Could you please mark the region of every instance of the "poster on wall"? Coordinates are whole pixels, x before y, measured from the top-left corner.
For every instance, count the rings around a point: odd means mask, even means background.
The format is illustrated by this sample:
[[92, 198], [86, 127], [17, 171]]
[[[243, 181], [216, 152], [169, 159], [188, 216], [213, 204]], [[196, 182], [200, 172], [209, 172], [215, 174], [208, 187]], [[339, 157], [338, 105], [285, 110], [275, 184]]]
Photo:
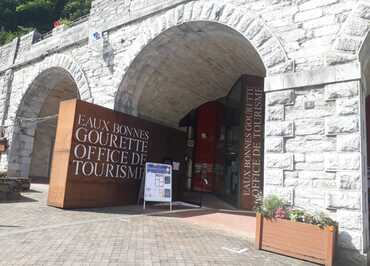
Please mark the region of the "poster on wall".
[[166, 202], [170, 203], [170, 210], [172, 210], [172, 166], [167, 164], [162, 164], [154, 163], [146, 162], [145, 173], [144, 198], [144, 204], [143, 206], [145, 210], [145, 204], [147, 201], [158, 202]]

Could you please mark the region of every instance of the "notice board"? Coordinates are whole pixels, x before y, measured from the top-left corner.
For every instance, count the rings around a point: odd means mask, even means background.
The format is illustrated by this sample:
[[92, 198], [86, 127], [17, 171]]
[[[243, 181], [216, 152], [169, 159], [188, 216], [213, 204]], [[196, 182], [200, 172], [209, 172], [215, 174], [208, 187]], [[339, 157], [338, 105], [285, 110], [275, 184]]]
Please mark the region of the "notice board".
[[144, 197], [144, 201], [163, 202], [172, 202], [172, 166], [167, 164], [147, 163], [146, 166]]

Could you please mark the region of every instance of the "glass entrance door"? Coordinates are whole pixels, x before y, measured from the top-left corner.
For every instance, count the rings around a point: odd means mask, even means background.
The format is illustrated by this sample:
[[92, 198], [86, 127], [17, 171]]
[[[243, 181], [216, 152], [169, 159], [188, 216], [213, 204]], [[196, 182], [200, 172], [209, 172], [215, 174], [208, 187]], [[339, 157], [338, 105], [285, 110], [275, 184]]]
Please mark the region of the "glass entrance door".
[[224, 185], [222, 193], [224, 199], [233, 205], [238, 207], [239, 189], [239, 163], [241, 139], [240, 128], [241, 120], [240, 121], [241, 106], [241, 82], [238, 81], [224, 100], [224, 106], [225, 114], [222, 128], [223, 128], [225, 133], [224, 150]]

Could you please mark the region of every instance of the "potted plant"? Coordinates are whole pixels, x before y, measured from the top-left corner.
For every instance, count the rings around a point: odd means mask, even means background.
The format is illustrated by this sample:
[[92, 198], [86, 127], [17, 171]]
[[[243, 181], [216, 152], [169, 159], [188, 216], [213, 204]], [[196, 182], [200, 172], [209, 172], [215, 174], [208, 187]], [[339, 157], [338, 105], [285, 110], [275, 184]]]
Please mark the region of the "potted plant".
[[256, 236], [255, 245], [258, 250], [265, 250], [329, 266], [333, 265], [335, 249], [336, 233], [339, 225], [324, 213], [313, 214], [299, 209], [295, 209], [288, 205], [278, 197], [273, 195], [266, 198], [257, 206], [256, 223]]

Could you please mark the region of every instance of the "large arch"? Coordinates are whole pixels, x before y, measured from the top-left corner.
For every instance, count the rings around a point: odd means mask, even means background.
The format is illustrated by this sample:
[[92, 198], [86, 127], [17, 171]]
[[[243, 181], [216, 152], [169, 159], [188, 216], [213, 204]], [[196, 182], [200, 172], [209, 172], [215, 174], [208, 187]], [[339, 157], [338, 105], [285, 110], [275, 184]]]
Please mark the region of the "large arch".
[[[200, 109], [205, 110], [208, 116], [203, 118], [211, 120], [215, 117], [215, 126], [213, 131], [208, 131], [211, 127], [204, 126], [202, 133], [196, 131], [206, 124], [205, 120], [196, 124], [187, 125], [187, 130], [194, 131], [195, 149], [201, 150], [200, 143], [201, 136], [210, 136], [209, 142], [219, 146], [227, 146], [231, 152], [224, 156], [222, 152], [214, 151], [209, 157], [209, 174], [213, 175], [209, 191], [229, 196], [230, 194], [225, 184], [234, 183], [233, 205], [250, 210], [254, 203], [253, 198], [250, 172], [248, 168], [250, 156], [243, 156], [250, 151], [249, 137], [253, 134], [254, 149], [261, 151], [255, 153], [262, 158], [263, 126], [264, 105], [263, 100], [263, 80], [267, 73], [269, 64], [263, 61], [254, 44], [239, 31], [223, 23], [204, 20], [197, 20], [188, 22], [183, 22], [162, 31], [145, 46], [140, 51], [127, 69], [123, 65], [125, 74], [122, 78], [116, 97], [115, 110], [129, 113], [142, 118], [174, 128], [180, 128], [180, 123], [192, 110], [200, 115]], [[261, 192], [262, 185], [262, 159], [256, 168], [261, 169], [256, 175], [253, 185], [253, 192]], [[194, 168], [198, 169], [204, 159], [194, 155]], [[190, 178], [194, 189], [199, 173], [194, 170]], [[216, 114], [218, 110], [225, 110], [225, 120]], [[213, 161], [218, 154], [223, 158], [219, 162]], [[251, 128], [256, 129], [256, 133], [246, 134]], [[221, 136], [229, 136], [225, 142]], [[213, 169], [217, 169], [217, 175], [212, 173]], [[214, 9], [216, 5], [211, 5], [210, 12]], [[253, 111], [254, 118], [249, 117]], [[185, 180], [181, 180], [182, 188]], [[182, 151], [185, 147], [178, 146]], [[282, 57], [281, 65], [285, 62]], [[223, 176], [222, 172], [229, 173]], [[226, 117], [231, 118], [226, 122]], [[227, 11], [223, 9], [222, 14]]]
[[11, 140], [9, 159], [8, 175], [15, 177], [38, 177], [47, 178], [49, 173], [53, 143], [55, 138], [55, 134], [58, 109], [61, 101], [74, 98], [81, 98], [78, 83], [69, 71], [58, 66], [44, 69], [32, 82], [26, 92], [23, 96], [16, 113], [15, 124]]
[[253, 46], [246, 38], [237, 31], [220, 23], [199, 21], [184, 23], [170, 28], [158, 36], [143, 49], [132, 63], [126, 73], [117, 93], [115, 109], [124, 112], [129, 113], [171, 126], [176, 128], [180, 119], [194, 108], [204, 103], [226, 96], [233, 85], [243, 74], [247, 74], [262, 77], [266, 76], [266, 70], [263, 62]]
[[[361, 66], [361, 87], [363, 88], [361, 91], [361, 106], [360, 110], [361, 114], [361, 123], [363, 130], [362, 129], [363, 134], [361, 140], [362, 143], [361, 148], [362, 159], [363, 169], [363, 178], [362, 182], [363, 190], [367, 196], [362, 199], [363, 201], [362, 206], [364, 206], [365, 210], [362, 210], [363, 217], [364, 229], [365, 234], [364, 239], [366, 239], [364, 250], [367, 250], [369, 253], [370, 238], [369, 223], [369, 199], [370, 201], [369, 192], [369, 175], [368, 170], [370, 166], [370, 97], [370, 31], [369, 33], [370, 25], [367, 30], [366, 35], [361, 39], [363, 39], [357, 55]], [[370, 19], [370, 14], [368, 17], [368, 26]], [[363, 6], [359, 4], [360, 9], [361, 11]], [[369, 4], [367, 10], [370, 10], [370, 4]], [[361, 12], [356, 12], [359, 14], [364, 14]]]
[[364, 66], [367, 63], [363, 60], [368, 60], [365, 52], [365, 51], [369, 52], [367, 48], [369, 39], [368, 34], [370, 27], [370, 3], [364, 0], [357, 2], [335, 38], [330, 51], [326, 59], [326, 63], [330, 65], [342, 64], [347, 62], [356, 61], [360, 61]]
[[[171, 28], [189, 22], [202, 21], [215, 22], [229, 27], [244, 36], [252, 45], [262, 60], [265, 66], [267, 74], [289, 71], [292, 66], [292, 62], [288, 58], [287, 54], [280, 41], [263, 21], [263, 19], [246, 8], [237, 7], [229, 3], [224, 3], [214, 0], [208, 0], [206, 1], [191, 1], [168, 10], [156, 16], [147, 19], [142, 22], [139, 27], [141, 33], [124, 55], [119, 64], [113, 78], [115, 87], [118, 88], [117, 95], [119, 97], [121, 84], [125, 77], [127, 71], [137, 56], [148, 44], [162, 33]], [[116, 97], [116, 106], [119, 98]]]

